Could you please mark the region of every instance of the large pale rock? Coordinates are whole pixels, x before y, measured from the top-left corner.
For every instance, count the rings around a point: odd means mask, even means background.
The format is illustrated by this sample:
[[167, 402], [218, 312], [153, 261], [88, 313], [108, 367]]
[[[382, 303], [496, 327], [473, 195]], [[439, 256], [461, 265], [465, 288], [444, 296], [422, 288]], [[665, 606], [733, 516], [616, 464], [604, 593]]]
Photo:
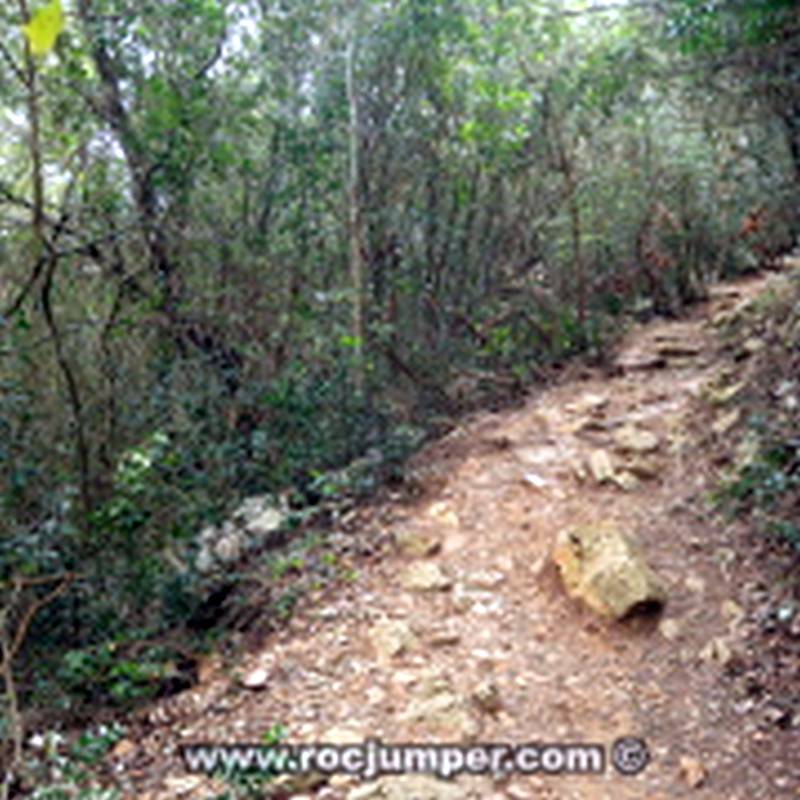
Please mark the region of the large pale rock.
[[569, 595], [584, 602], [599, 614], [616, 619], [622, 618], [638, 607], [663, 604], [667, 598], [663, 583], [644, 560], [639, 544], [632, 534], [621, 529], [616, 523], [605, 521], [563, 530], [558, 534], [553, 552], [553, 559], [559, 569], [566, 589]]
[[286, 516], [281, 509], [274, 507], [267, 507], [259, 514], [248, 521], [246, 527], [248, 532], [257, 537], [267, 538], [268, 536], [281, 528], [285, 521]]
[[223, 529], [222, 535], [213, 547], [213, 553], [216, 558], [224, 564], [229, 564], [237, 561], [241, 557], [246, 544], [246, 540], [243, 534], [231, 524], [226, 523]]
[[449, 589], [452, 584], [452, 579], [436, 564], [432, 562], [417, 562], [410, 565], [401, 576], [402, 585], [406, 590], [416, 592], [428, 592], [443, 591]]
[[602, 484], [613, 480], [614, 476], [614, 467], [611, 459], [608, 453], [603, 450], [595, 450], [590, 455], [588, 461], [588, 466], [593, 477], [596, 482]]
[[658, 449], [659, 445], [659, 439], [655, 434], [650, 431], [645, 430], [632, 425], [627, 425], [616, 432], [614, 436], [615, 446], [621, 451], [641, 454], [646, 453], [650, 453]]
[[232, 514], [232, 520], [254, 537], [265, 538], [276, 531], [285, 523], [286, 515], [285, 511], [279, 507], [271, 496], [267, 495], [247, 497]]

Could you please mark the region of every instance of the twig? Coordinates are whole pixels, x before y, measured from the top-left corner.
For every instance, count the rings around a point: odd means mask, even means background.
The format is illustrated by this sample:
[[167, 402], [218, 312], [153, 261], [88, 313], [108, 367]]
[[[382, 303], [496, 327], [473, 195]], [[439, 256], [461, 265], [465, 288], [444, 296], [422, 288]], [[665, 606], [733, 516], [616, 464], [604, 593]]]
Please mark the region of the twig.
[[[4, 684], [6, 702], [12, 746], [11, 760], [0, 784], [0, 800], [8, 800], [15, 772], [21, 762], [24, 737], [24, 726], [19, 706], [19, 698], [13, 672], [13, 662], [20, 651], [35, 616], [45, 607], [65, 593], [77, 576], [71, 573], [58, 576], [33, 578], [17, 576], [3, 585], [11, 587], [11, 596], [8, 603], [0, 612], [0, 649], [2, 656], [0, 663], [0, 676]], [[19, 602], [25, 588], [47, 585], [58, 582], [57, 586], [41, 598], [35, 599], [25, 610], [13, 633], [8, 628], [10, 613]]]

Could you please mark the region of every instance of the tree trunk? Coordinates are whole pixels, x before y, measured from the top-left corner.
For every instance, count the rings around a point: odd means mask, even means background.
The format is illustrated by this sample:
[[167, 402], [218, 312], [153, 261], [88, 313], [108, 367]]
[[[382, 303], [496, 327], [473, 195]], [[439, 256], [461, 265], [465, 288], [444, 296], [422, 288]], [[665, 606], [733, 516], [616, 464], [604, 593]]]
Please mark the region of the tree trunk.
[[363, 397], [365, 387], [364, 370], [365, 316], [365, 269], [362, 245], [363, 241], [362, 220], [359, 193], [360, 166], [359, 161], [359, 116], [358, 101], [355, 84], [354, 69], [356, 42], [356, 24], [354, 19], [350, 33], [350, 39], [346, 51], [346, 86], [349, 111], [349, 128], [348, 132], [349, 146], [348, 212], [349, 225], [348, 236], [351, 285], [353, 295], [352, 306], [352, 323], [353, 355], [352, 379], [355, 390], [359, 397]]

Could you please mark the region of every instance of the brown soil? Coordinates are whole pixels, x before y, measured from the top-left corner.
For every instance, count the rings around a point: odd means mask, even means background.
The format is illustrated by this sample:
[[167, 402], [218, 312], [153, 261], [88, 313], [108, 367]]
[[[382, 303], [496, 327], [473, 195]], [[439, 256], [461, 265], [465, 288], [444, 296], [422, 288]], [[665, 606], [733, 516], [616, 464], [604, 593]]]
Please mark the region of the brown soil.
[[[206, 664], [198, 687], [152, 709], [113, 753], [117, 774], [137, 798], [214, 797], [211, 784], [186, 773], [175, 751], [182, 742], [256, 742], [277, 723], [284, 725], [290, 743], [375, 738], [390, 742], [444, 742], [466, 737], [479, 742], [613, 742], [621, 736], [645, 739], [653, 760], [642, 774], [626, 778], [610, 768], [604, 777], [525, 776], [457, 778], [469, 797], [502, 799], [659, 800], [685, 797], [751, 800], [800, 796], [800, 735], [763, 716], [735, 679], [736, 665], [746, 646], [746, 625], [736, 608], [747, 608], [758, 566], [735, 547], [741, 531], [708, 510], [707, 497], [718, 480], [713, 447], [698, 442], [697, 397], [721, 366], [710, 318], [761, 291], [767, 278], [757, 276], [720, 287], [684, 321], [657, 321], [629, 331], [612, 373], [590, 370], [534, 397], [518, 410], [475, 415], [415, 459], [420, 478], [432, 489], [414, 503], [392, 503], [371, 512], [372, 523], [352, 535], [365, 537], [424, 530], [441, 539], [441, 551], [430, 557], [454, 582], [450, 590], [412, 593], [402, 587], [402, 574], [414, 560], [397, 550], [362, 564], [356, 578], [327, 597], [308, 596], [285, 631], [274, 634], [235, 670]], [[663, 612], [616, 622], [603, 621], [565, 595], [549, 558], [553, 537], [563, 526], [611, 518], [639, 534], [649, 562], [669, 586], [669, 599]], [[658, 435], [660, 444], [643, 471], [654, 473], [627, 490], [583, 476], [579, 465], [595, 449], [606, 449], [619, 468], [626, 461], [613, 446], [613, 431], [631, 421]], [[412, 719], [407, 711], [433, 684], [467, 701], [461, 717]], [[379, 659], [369, 632], [382, 619], [405, 622], [415, 635], [401, 654]], [[283, 797], [345, 798], [358, 784], [339, 777], [299, 789], [283, 788]], [[261, 690], [244, 689], [238, 677], [262, 666], [269, 677]], [[470, 701], [478, 687], [496, 686], [498, 702], [490, 710]]]

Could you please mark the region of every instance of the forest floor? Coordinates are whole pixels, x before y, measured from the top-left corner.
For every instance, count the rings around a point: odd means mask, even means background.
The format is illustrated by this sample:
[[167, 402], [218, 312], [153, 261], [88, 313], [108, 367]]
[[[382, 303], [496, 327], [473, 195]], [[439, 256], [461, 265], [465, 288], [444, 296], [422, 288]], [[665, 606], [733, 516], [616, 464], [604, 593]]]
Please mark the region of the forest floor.
[[[258, 742], [279, 723], [288, 743], [443, 742], [594, 742], [610, 745], [621, 736], [645, 740], [652, 760], [643, 772], [627, 778], [609, 765], [603, 776], [483, 775], [444, 781], [428, 777], [386, 777], [367, 783], [339, 775], [281, 779], [263, 796], [360, 800], [371, 798], [442, 799], [664, 800], [685, 797], [749, 800], [800, 797], [800, 734], [794, 724], [778, 726], [743, 683], [741, 666], [753, 648], [748, 613], [765, 579], [758, 560], [739, 546], [743, 526], [711, 511], [707, 499], [718, 483], [719, 455], [729, 432], [701, 400], [704, 390], [737, 363], [719, 347], [713, 319], [762, 293], [771, 276], [755, 276], [713, 288], [709, 302], [695, 306], [683, 320], [641, 323], [626, 334], [611, 369], [581, 368], [516, 409], [476, 414], [416, 457], [413, 466], [428, 490], [418, 498], [369, 507], [355, 536], [394, 542], [358, 564], [353, 578], [330, 591], [304, 598], [286, 629], [272, 634], [233, 669], [213, 657], [203, 664], [198, 686], [141, 714], [111, 755], [110, 763], [129, 796], [147, 800], [223, 796], [225, 782], [188, 773], [177, 752], [181, 744], [201, 742]], [[612, 623], [567, 597], [550, 557], [554, 535], [565, 526], [611, 519], [639, 535], [649, 563], [669, 587], [664, 611]], [[631, 423], [658, 436], [657, 448], [630, 461], [615, 444], [614, 432]], [[618, 478], [600, 483], [585, 466], [593, 451], [608, 453]]]

